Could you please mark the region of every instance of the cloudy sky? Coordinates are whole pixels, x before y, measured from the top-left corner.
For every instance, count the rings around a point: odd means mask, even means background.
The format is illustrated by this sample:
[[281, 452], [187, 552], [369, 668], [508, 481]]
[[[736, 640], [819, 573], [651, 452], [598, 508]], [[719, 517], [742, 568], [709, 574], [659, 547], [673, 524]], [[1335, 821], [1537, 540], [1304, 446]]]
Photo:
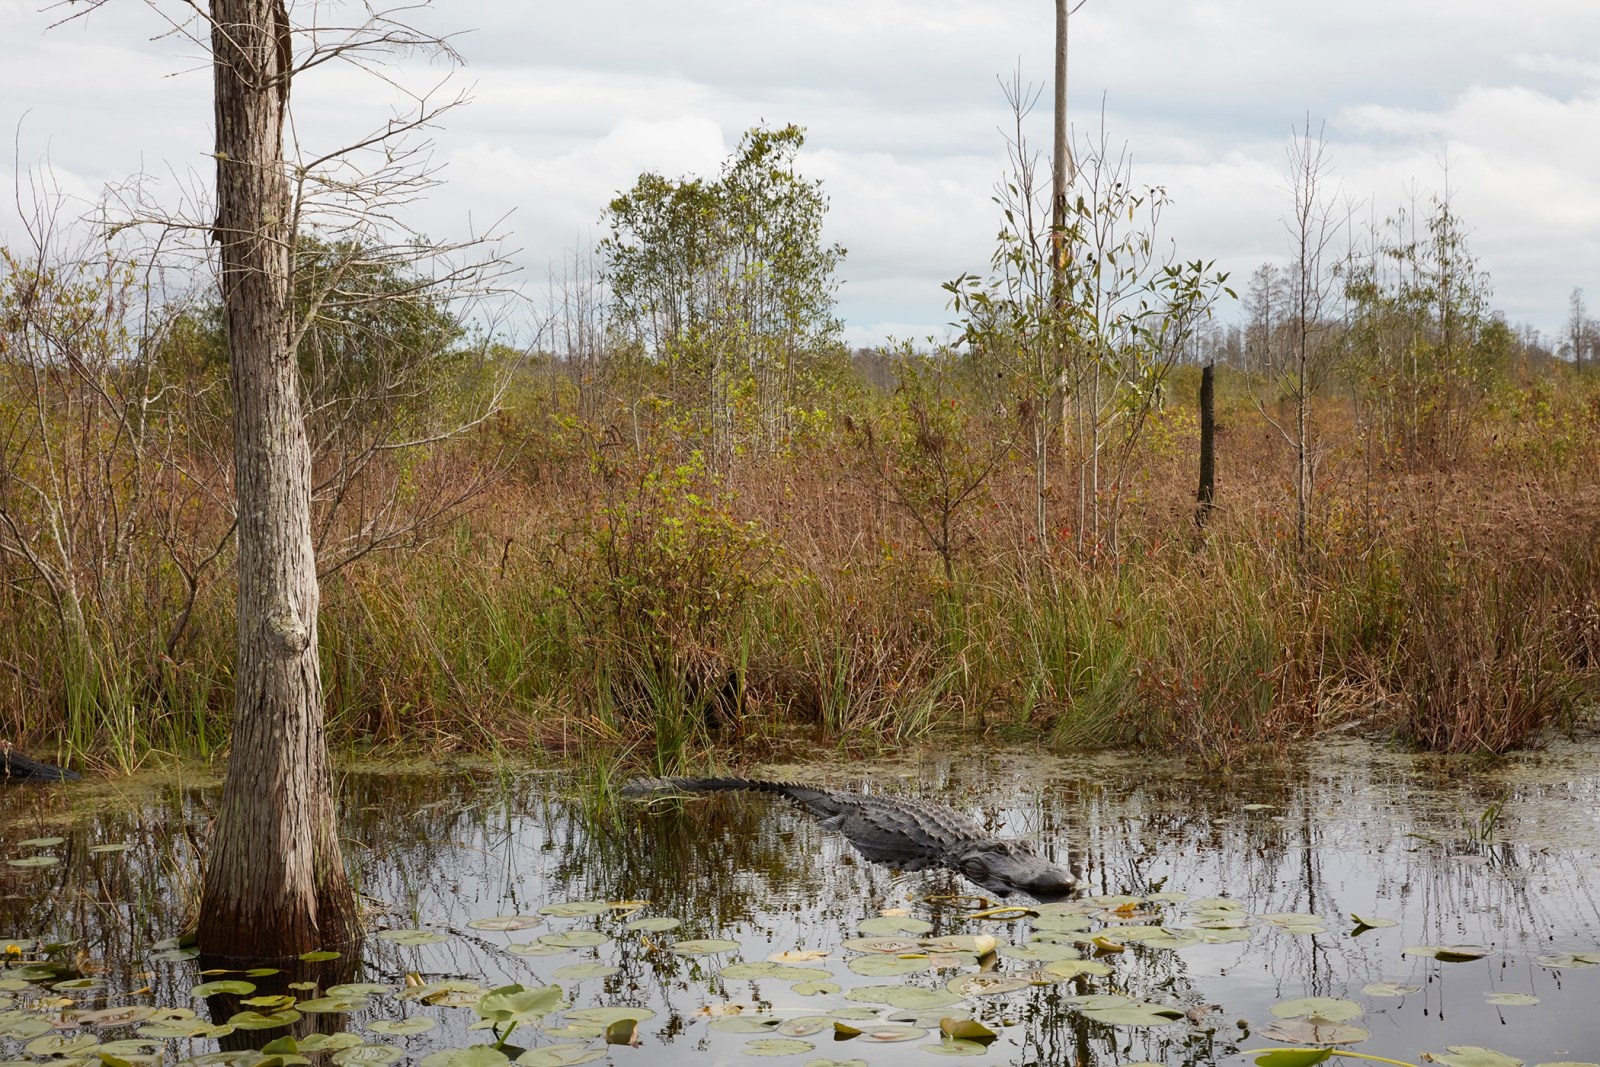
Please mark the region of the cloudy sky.
[[[810, 131], [801, 171], [824, 182], [831, 201], [827, 235], [848, 248], [839, 303], [852, 343], [945, 333], [950, 318], [939, 283], [986, 265], [999, 221], [989, 197], [1003, 173], [1007, 107], [997, 79], [1020, 67], [1026, 79], [1049, 84], [1053, 29], [1051, 0], [567, 0], [436, 0], [414, 16], [431, 31], [465, 31], [454, 42], [468, 63], [452, 79], [474, 98], [435, 133], [433, 153], [447, 183], [410, 209], [413, 224], [435, 238], [456, 238], [504, 217], [527, 286], [541, 290], [549, 265], [598, 235], [602, 207], [642, 171], [712, 175], [749, 125], [795, 123]], [[1137, 183], [1164, 185], [1174, 201], [1162, 224], [1183, 257], [1214, 259], [1241, 284], [1256, 265], [1285, 255], [1285, 147], [1296, 124], [1324, 124], [1336, 183], [1375, 217], [1444, 186], [1446, 158], [1456, 211], [1471, 229], [1471, 247], [1492, 277], [1495, 307], [1550, 334], [1560, 329], [1575, 285], [1600, 309], [1600, 0], [1352, 0], [1317, 4], [1266, 0], [1088, 0], [1072, 20], [1071, 103], [1077, 129], [1105, 129], [1132, 152]], [[184, 10], [176, 0], [111, 0], [87, 18], [51, 29], [65, 5], [40, 11], [42, 0], [0, 0], [7, 63], [0, 65], [0, 120], [17, 163], [0, 174], [0, 237], [19, 240], [13, 201], [46, 171], [61, 191], [89, 202], [103, 186], [142, 172], [160, 199], [202, 196], [209, 176], [210, 73], [199, 50], [163, 29]], [[309, 151], [361, 133], [390, 114], [396, 95], [386, 83], [353, 69], [324, 67], [296, 83], [297, 133]], [[389, 73], [420, 92], [451, 74], [442, 63], [411, 62]], [[1035, 114], [1033, 135], [1043, 144], [1049, 131], [1048, 95]]]

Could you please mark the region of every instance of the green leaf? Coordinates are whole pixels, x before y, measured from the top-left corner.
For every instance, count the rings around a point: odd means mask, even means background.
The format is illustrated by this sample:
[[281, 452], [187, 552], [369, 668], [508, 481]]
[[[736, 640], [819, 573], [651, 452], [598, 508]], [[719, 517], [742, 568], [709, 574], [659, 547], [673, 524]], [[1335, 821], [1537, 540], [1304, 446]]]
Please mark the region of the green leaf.
[[543, 921], [537, 917], [525, 915], [507, 915], [475, 919], [467, 923], [468, 928], [492, 931], [516, 931], [530, 928], [538, 925]]
[[1254, 1061], [1259, 1067], [1306, 1067], [1326, 1061], [1335, 1053], [1333, 1049], [1277, 1049], [1257, 1057]]
[[1490, 992], [1485, 995], [1486, 1003], [1497, 1006], [1532, 1006], [1540, 1003], [1540, 998], [1535, 995], [1512, 992]]
[[467, 1048], [440, 1050], [422, 1058], [418, 1067], [500, 1067], [509, 1062], [509, 1058], [501, 1051], [489, 1045], [474, 1045]]
[[815, 1047], [813, 1043], [793, 1038], [781, 1037], [754, 1038], [747, 1042], [741, 1050], [745, 1055], [767, 1057], [775, 1057], [793, 1055], [813, 1051]]
[[415, 929], [391, 929], [378, 932], [375, 936], [380, 939], [388, 941], [401, 946], [414, 947], [440, 943], [449, 940], [449, 935], [438, 931], [427, 931]]
[[559, 1005], [562, 995], [559, 987], [552, 985], [527, 989], [519, 984], [508, 984], [485, 993], [474, 1008], [481, 1018], [497, 1023], [521, 1023], [535, 1020], [551, 1012]]
[[65, 838], [57, 836], [45, 837], [27, 839], [17, 843], [19, 847], [52, 847], [65, 843]]
[[191, 987], [190, 992], [192, 996], [203, 998], [219, 994], [230, 994], [242, 996], [255, 992], [256, 988], [255, 984], [244, 980], [221, 980], [204, 982]]
[[1319, 1017], [1331, 1022], [1344, 1022], [1358, 1017], [1364, 1012], [1360, 1004], [1346, 999], [1323, 997], [1307, 997], [1277, 1003], [1270, 1008], [1271, 1014], [1280, 1019], [1290, 1019]]
[[298, 959], [304, 962], [322, 962], [339, 959], [341, 954], [335, 951], [327, 950], [314, 950], [300, 955]]
[[736, 950], [741, 947], [740, 942], [724, 939], [692, 939], [677, 942], [668, 947], [671, 952], [681, 955], [704, 955]]
[[1164, 1005], [1135, 1001], [1130, 1003], [1107, 1007], [1093, 1007], [1083, 1008], [1083, 1014], [1094, 1021], [1120, 1026], [1147, 1027], [1170, 1025], [1184, 1021], [1185, 1016], [1182, 1010]]
[[552, 974], [556, 979], [578, 980], [604, 978], [616, 974], [620, 970], [616, 966], [598, 963], [578, 963], [557, 968]]
[[933, 929], [933, 924], [924, 920], [908, 916], [881, 916], [862, 920], [858, 925], [859, 932], [871, 936], [889, 936], [902, 933], [916, 935], [927, 933]]
[[681, 921], [674, 918], [657, 916], [659, 917], [647, 917], [630, 920], [624, 924], [624, 928], [631, 931], [646, 932], [664, 932], [676, 929], [681, 925]]
[[284, 1009], [268, 1014], [251, 1011], [238, 1012], [229, 1019], [227, 1024], [243, 1030], [271, 1029], [289, 1025], [303, 1017], [301, 1012], [294, 1009]]
[[1447, 1067], [1522, 1067], [1524, 1061], [1494, 1050], [1477, 1046], [1447, 1046], [1447, 1053], [1432, 1053], [1426, 1054], [1433, 1062], [1443, 1064]]
[[7, 861], [8, 865], [19, 868], [43, 868], [57, 865], [60, 861], [56, 856], [40, 854], [19, 859], [12, 859]]
[[335, 1052], [330, 1058], [333, 1063], [346, 1067], [346, 1065], [386, 1065], [401, 1059], [405, 1054], [404, 1050], [392, 1045], [375, 1043], [355, 1046]]
[[1482, 946], [1466, 944], [1454, 945], [1429, 945], [1407, 946], [1403, 951], [1403, 955], [1430, 957], [1446, 962], [1464, 962], [1484, 958], [1490, 954], [1491, 950]]

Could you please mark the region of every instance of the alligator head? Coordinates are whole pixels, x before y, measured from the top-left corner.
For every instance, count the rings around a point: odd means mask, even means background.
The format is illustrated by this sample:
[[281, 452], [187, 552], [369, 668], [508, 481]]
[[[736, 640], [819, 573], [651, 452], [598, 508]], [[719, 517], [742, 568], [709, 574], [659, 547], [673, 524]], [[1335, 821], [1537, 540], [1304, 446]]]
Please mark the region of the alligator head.
[[969, 843], [954, 858], [955, 864], [967, 878], [1002, 897], [1016, 891], [1022, 891], [1042, 902], [1067, 899], [1078, 887], [1078, 879], [1070, 872], [1047, 861], [1019, 842], [1000, 839], [990, 839]]

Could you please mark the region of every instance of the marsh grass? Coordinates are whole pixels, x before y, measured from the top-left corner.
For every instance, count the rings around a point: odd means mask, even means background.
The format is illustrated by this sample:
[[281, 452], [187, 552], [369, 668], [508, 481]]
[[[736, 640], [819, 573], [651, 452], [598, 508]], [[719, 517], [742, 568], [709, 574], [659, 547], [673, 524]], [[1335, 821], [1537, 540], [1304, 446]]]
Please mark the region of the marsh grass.
[[[1225, 767], [1329, 730], [1362, 727], [1445, 752], [1500, 751], [1533, 743], [1582, 717], [1600, 687], [1600, 410], [1577, 385], [1539, 398], [1542, 424], [1483, 425], [1484, 448], [1449, 471], [1418, 471], [1367, 452], [1354, 420], [1333, 410], [1309, 553], [1295, 553], [1287, 458], [1239, 399], [1220, 411], [1218, 503], [1203, 538], [1192, 530], [1188, 414], [1176, 408], [1124, 488], [1121, 542], [1080, 556], [1066, 501], [1057, 501], [1052, 544], [1036, 544], [1030, 474], [1016, 456], [997, 470], [965, 520], [961, 551], [942, 554], [856, 470], [845, 435], [821, 434], [786, 454], [757, 456], [719, 473], [676, 445], [669, 425], [642, 447], [588, 451], [568, 440], [534, 440], [526, 463], [423, 547], [365, 558], [325, 583], [320, 644], [334, 742], [428, 750], [547, 751], [591, 762], [598, 781], [618, 758], [653, 772], [795, 750], [886, 751], [940, 734], [1067, 747], [1126, 744], [1179, 751]], [[231, 590], [225, 580], [199, 586], [183, 641], [168, 654], [130, 656], [164, 620], [133, 597], [99, 597], [84, 627], [68, 626], [22, 577], [0, 587], [0, 734], [43, 753], [127, 771], [153, 752], [213, 755], [226, 745], [233, 643]], [[435, 466], [475, 464], [473, 441], [435, 458]], [[496, 435], [549, 433], [532, 420], [496, 426]]]

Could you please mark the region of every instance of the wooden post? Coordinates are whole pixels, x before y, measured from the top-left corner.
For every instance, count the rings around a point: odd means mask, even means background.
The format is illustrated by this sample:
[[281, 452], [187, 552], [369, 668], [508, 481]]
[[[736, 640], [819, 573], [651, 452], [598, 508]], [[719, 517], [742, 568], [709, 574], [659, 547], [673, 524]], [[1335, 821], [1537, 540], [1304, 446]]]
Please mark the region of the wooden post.
[[1203, 530], [1214, 503], [1215, 462], [1214, 457], [1214, 363], [1208, 363], [1203, 367], [1199, 392], [1200, 422], [1200, 467], [1195, 520], [1197, 527]]

